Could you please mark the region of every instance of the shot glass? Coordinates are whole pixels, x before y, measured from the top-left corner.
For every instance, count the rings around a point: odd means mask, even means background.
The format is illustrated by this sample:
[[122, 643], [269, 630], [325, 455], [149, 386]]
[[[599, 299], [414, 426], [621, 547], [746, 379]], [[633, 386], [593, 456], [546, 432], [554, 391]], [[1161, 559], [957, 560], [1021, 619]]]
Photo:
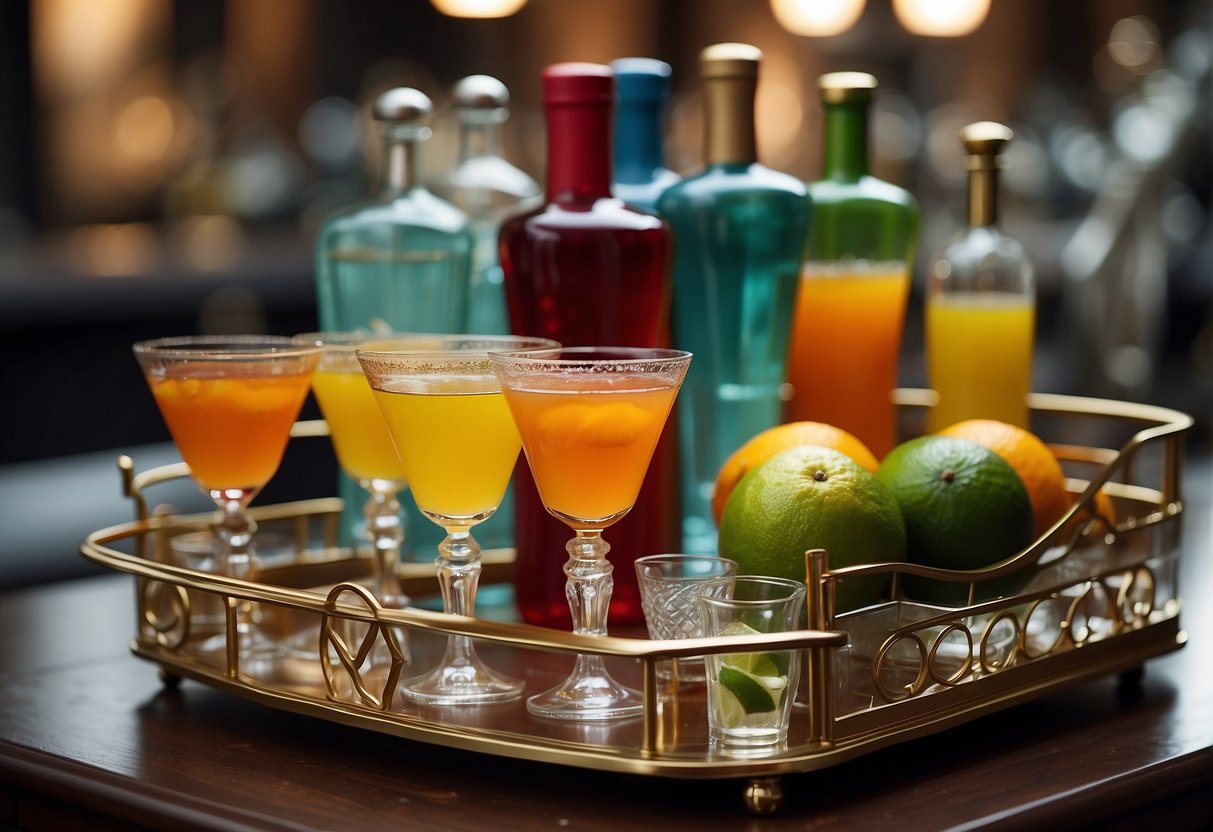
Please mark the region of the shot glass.
[[[704, 636], [703, 618], [697, 601], [702, 591], [725, 592], [729, 583], [717, 580], [737, 575], [737, 563], [730, 559], [711, 555], [659, 554], [636, 559], [635, 566], [647, 629], [651, 639], [686, 639]], [[662, 682], [699, 683], [706, 681], [703, 657], [688, 657], [661, 662], [656, 669]]]
[[[706, 657], [709, 733], [715, 744], [749, 749], [786, 743], [789, 720], [798, 682], [802, 650], [769, 650], [743, 653], [710, 655]], [[737, 576], [707, 583], [698, 600], [707, 636], [734, 636], [782, 632], [796, 629], [805, 600], [805, 586], [801, 582], [782, 578], [755, 576]]]

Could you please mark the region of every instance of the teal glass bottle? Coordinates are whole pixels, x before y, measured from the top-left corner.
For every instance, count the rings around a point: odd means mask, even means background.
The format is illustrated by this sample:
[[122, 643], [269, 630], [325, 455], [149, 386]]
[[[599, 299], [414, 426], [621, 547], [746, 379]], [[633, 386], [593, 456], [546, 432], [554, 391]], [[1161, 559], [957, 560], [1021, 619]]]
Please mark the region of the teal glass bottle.
[[658, 201], [658, 212], [669, 221], [675, 233], [674, 344], [695, 354], [678, 402], [682, 463], [683, 542], [687, 552], [715, 552], [716, 532], [710, 503], [716, 476], [726, 457], [753, 435], [779, 423], [793, 309], [812, 204], [802, 181], [758, 164], [753, 109], [762, 52], [747, 44], [716, 44], [701, 52], [700, 66], [704, 97], [705, 170], [669, 188]]
[[616, 104], [613, 125], [613, 171], [612, 194], [634, 208], [654, 212], [660, 195], [679, 180], [679, 176], [665, 166], [663, 147], [663, 113], [669, 90], [670, 65], [662, 61], [646, 58], [623, 58], [610, 62], [616, 81]]
[[[495, 78], [485, 75], [473, 75], [462, 79], [454, 88], [454, 109], [459, 122], [460, 142], [457, 163], [430, 183], [430, 190], [460, 209], [471, 219], [475, 232], [469, 305], [469, 332], [480, 334], [509, 334], [501, 268], [498, 253], [498, 234], [501, 223], [507, 216], [539, 206], [543, 191], [531, 176], [504, 158], [502, 147], [502, 126], [508, 117], [509, 94], [505, 85]], [[498, 514], [508, 516], [512, 513], [503, 505]], [[483, 547], [488, 545], [478, 532]]]
[[[397, 87], [380, 95], [373, 104], [373, 115], [381, 134], [380, 183], [375, 197], [334, 213], [321, 227], [314, 250], [319, 327], [325, 331], [464, 332], [468, 325], [468, 302], [474, 235], [472, 224], [463, 212], [426, 189], [418, 178], [418, 149], [430, 134], [431, 100], [418, 90]], [[403, 550], [407, 559], [430, 558], [443, 533], [420, 515], [411, 499], [404, 499], [406, 532]], [[343, 473], [338, 490], [347, 507], [342, 519], [342, 542], [347, 545], [365, 538], [358, 529], [365, 493]]]
[[881, 459], [897, 442], [896, 411], [891, 396], [898, 379], [901, 340], [914, 260], [919, 213], [914, 196], [901, 188], [870, 175], [868, 156], [868, 114], [878, 81], [869, 73], [835, 72], [819, 78], [824, 130], [822, 178], [808, 185], [814, 206], [806, 263], [802, 271], [788, 372], [793, 394], [788, 406], [788, 420], [825, 422], [852, 433]]

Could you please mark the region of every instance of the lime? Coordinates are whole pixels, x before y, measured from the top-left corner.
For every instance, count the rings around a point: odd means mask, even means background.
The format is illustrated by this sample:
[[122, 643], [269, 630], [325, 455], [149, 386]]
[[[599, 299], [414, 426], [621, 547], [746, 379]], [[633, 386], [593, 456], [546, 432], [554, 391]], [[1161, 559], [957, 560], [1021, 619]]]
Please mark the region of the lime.
[[[765, 653], [753, 652], [734, 654], [726, 654], [720, 658], [723, 664], [757, 676], [787, 676], [791, 658], [787, 650]], [[731, 636], [761, 634], [758, 630], [741, 622], [730, 622], [721, 629], [721, 635]]]
[[[720, 668], [718, 676], [719, 684], [736, 698], [745, 714], [750, 714], [771, 712], [777, 707], [774, 694], [781, 693], [786, 687], [786, 677], [757, 677], [736, 668], [725, 665]], [[763, 683], [780, 682], [778, 686]]]
[[[973, 441], [936, 435], [917, 438], [897, 446], [884, 458], [877, 475], [897, 499], [905, 522], [908, 561], [953, 570], [971, 570], [991, 566], [1022, 550], [1032, 542], [1034, 516], [1028, 492], [1014, 469], [995, 452]], [[906, 593], [925, 600], [948, 603], [964, 603], [968, 586], [906, 578]], [[1008, 587], [984, 587], [984, 597], [1000, 594]]]
[[[804, 556], [807, 549], [827, 549], [832, 570], [856, 564], [905, 560], [906, 532], [897, 501], [878, 479], [838, 450], [817, 446], [799, 446], [777, 453], [747, 472], [731, 494], [720, 522], [719, 554], [736, 560], [742, 573], [785, 577], [803, 581], [806, 577]], [[837, 584], [836, 606], [842, 612], [877, 602], [887, 585], [886, 578], [845, 579]]]

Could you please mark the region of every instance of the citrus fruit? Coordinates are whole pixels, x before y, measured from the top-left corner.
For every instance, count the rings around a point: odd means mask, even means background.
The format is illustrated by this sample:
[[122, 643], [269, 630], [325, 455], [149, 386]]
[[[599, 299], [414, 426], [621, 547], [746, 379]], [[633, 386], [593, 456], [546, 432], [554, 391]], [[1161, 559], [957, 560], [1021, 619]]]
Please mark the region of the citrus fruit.
[[[790, 659], [787, 651], [753, 652], [722, 655], [719, 659], [720, 665], [717, 677], [719, 688], [716, 692], [718, 718], [725, 727], [739, 727], [749, 715], [770, 713], [783, 704], [788, 688]], [[741, 622], [729, 622], [722, 630], [721, 635], [752, 635], [760, 632]]]
[[[892, 494], [870, 473], [841, 451], [817, 446], [800, 446], [780, 451], [749, 471], [738, 483], [726, 505], [720, 522], [719, 553], [738, 562], [740, 573], [806, 580], [805, 551], [817, 548], [828, 550], [830, 569], [865, 563], [905, 561], [906, 535], [899, 507]], [[877, 602], [887, 584], [885, 577], [842, 580], [837, 584], [836, 609], [842, 612]]]
[[821, 422], [800, 421], [778, 425], [758, 433], [730, 455], [721, 468], [716, 481], [712, 499], [712, 511], [718, 526], [728, 499], [733, 490], [747, 472], [776, 453], [794, 447], [808, 445], [832, 448], [845, 454], [873, 475], [878, 467], [878, 461], [863, 443], [851, 434], [839, 428]]
[[[1100, 488], [1095, 494], [1093, 498], [1085, 504], [1081, 505], [1069, 523], [1064, 527], [1061, 536], [1062, 540], [1069, 540], [1076, 528], [1080, 528], [1086, 525], [1088, 521], [1094, 520], [1098, 522], [1097, 532], [1101, 526], [1103, 532], [1115, 531], [1118, 521], [1116, 509], [1113, 500], [1104, 490]], [[1068, 495], [1071, 504], [1078, 502], [1078, 495]]]
[[[992, 450], [970, 440], [934, 435], [911, 440], [896, 446], [882, 462], [877, 475], [898, 501], [906, 528], [908, 561], [952, 570], [971, 570], [991, 566], [1027, 547], [1033, 540], [1033, 510], [1027, 491], [1012, 467]], [[906, 577], [906, 593], [923, 600], [963, 603], [969, 586]], [[986, 586], [982, 596], [999, 595], [1007, 586]]]
[[960, 422], [943, 429], [939, 434], [974, 441], [993, 451], [1010, 464], [1019, 476], [1028, 493], [1034, 513], [1034, 536], [1039, 538], [1070, 508], [1071, 500], [1066, 488], [1066, 479], [1059, 462], [1047, 445], [1032, 433], [1017, 426], [1000, 421], [985, 419], [974, 419]]

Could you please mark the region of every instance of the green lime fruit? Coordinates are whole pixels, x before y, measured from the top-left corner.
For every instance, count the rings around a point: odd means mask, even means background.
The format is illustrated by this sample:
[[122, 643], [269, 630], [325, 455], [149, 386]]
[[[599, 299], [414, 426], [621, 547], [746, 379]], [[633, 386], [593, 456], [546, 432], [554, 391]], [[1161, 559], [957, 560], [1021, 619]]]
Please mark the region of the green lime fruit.
[[[909, 440], [893, 449], [882, 462], [876, 476], [899, 502], [907, 536], [907, 555], [909, 562], [955, 570], [971, 570], [989, 567], [1021, 551], [1033, 541], [1034, 516], [1028, 492], [1012, 467], [997, 454], [974, 441], [936, 435]], [[935, 581], [907, 576], [904, 584], [908, 596], [935, 603], [962, 604], [967, 600], [968, 584]], [[976, 601], [1016, 591], [1030, 575], [1015, 574], [1006, 580], [981, 583]]]
[[[737, 561], [741, 574], [777, 576], [805, 581], [805, 551], [818, 548], [827, 550], [831, 569], [868, 563], [905, 561], [906, 554], [906, 532], [897, 500], [879, 480], [842, 452], [818, 446], [798, 446], [775, 454], [745, 474], [727, 501], [719, 529], [719, 554]], [[874, 576], [866, 578], [841, 580], [837, 585], [836, 608], [841, 613], [878, 602], [888, 585], [888, 578]]]

